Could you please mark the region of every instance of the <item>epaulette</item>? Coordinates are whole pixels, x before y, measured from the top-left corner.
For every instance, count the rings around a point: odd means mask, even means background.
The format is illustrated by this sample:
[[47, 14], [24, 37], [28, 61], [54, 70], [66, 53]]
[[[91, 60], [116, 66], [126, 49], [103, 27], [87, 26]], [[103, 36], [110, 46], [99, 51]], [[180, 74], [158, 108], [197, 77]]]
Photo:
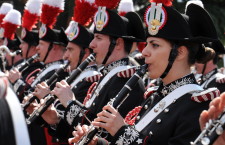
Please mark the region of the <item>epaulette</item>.
[[218, 73], [216, 76], [216, 81], [217, 83], [221, 83], [221, 84], [225, 83], [225, 75]]
[[119, 77], [126, 78], [130, 78], [132, 76], [134, 76], [132, 75], [136, 72], [136, 68], [135, 70], [136, 67], [132, 67], [132, 68], [125, 70], [122, 71], [117, 73], [118, 78]]
[[153, 94], [153, 93], [157, 91], [158, 87], [159, 86], [154, 86], [149, 88], [148, 88], [146, 92], [144, 94], [144, 98], [146, 99]]
[[84, 79], [88, 82], [93, 82], [91, 83], [96, 82], [99, 80], [100, 80], [100, 79], [102, 75], [100, 74], [96, 74], [98, 75], [89, 76], [91, 77], [87, 77]]
[[209, 88], [200, 92], [196, 92], [192, 94], [191, 99], [192, 100], [199, 103], [209, 101], [214, 99], [215, 98], [220, 96], [220, 91], [216, 88]]

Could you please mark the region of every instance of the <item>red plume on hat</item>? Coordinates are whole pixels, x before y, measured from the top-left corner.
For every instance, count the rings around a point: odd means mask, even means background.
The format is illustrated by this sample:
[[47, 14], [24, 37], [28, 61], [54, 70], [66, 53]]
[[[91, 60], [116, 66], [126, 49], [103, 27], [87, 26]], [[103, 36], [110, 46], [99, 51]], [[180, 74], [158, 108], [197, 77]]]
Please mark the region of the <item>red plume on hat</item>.
[[1, 24], [3, 20], [3, 19], [8, 12], [13, 9], [13, 5], [9, 3], [3, 3], [0, 8], [0, 26], [1, 28]]
[[28, 0], [25, 6], [24, 12], [22, 20], [22, 27], [26, 28], [29, 31], [31, 31], [33, 26], [37, 23], [39, 17], [41, 12], [41, 0]]
[[96, 0], [95, 2], [97, 6], [100, 6], [105, 7], [109, 9], [115, 9], [118, 5], [120, 1], [121, 0]]
[[97, 6], [95, 5], [95, 1], [93, 0], [75, 0], [74, 15], [73, 20], [84, 26], [88, 26], [91, 23], [92, 19], [92, 18], [97, 10]]
[[124, 15], [128, 12], [133, 12], [134, 10], [133, 1], [131, 0], [121, 0], [121, 1], [118, 7], [118, 14], [121, 16], [126, 16]]
[[64, 0], [43, 0], [42, 3], [42, 8], [41, 19], [40, 19], [42, 23], [49, 27], [50, 28], [52, 28], [55, 23], [56, 23], [57, 17], [62, 11], [63, 13], [64, 7]]
[[151, 4], [153, 2], [158, 3], [162, 3], [164, 5], [169, 7], [172, 6], [172, 1], [174, 0], [150, 0]]
[[2, 26], [4, 29], [4, 37], [9, 39], [12, 40], [14, 39], [14, 34], [16, 30], [21, 24], [21, 13], [19, 11], [12, 9], [14, 10], [9, 11], [5, 17], [4, 17], [3, 21]]

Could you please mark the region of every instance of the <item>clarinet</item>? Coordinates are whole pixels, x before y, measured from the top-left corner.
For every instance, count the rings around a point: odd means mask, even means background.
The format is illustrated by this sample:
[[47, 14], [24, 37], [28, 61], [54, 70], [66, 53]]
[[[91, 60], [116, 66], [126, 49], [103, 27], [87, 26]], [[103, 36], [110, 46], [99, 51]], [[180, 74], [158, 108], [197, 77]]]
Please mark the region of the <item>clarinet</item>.
[[[57, 79], [59, 75], [63, 73], [65, 69], [69, 66], [69, 62], [67, 62], [64, 66], [58, 69], [46, 82], [47, 85], [51, 87], [52, 86], [56, 84]], [[26, 110], [33, 101], [37, 99], [37, 97], [32, 95], [32, 94], [30, 95], [32, 96], [26, 103], [22, 104], [23, 111], [24, 110]]]
[[207, 123], [205, 128], [201, 133], [196, 139], [194, 142], [191, 142], [191, 145], [212, 145], [219, 136], [224, 132], [225, 128], [225, 112], [224, 112], [217, 118], [219, 119], [213, 120], [209, 120], [208, 123]]
[[24, 64], [20, 65], [18, 69], [20, 73], [21, 72], [22, 72], [27, 69], [32, 62], [37, 59], [38, 59], [39, 55], [40, 54], [36, 54], [34, 55], [28, 59], [27, 60]]
[[[143, 64], [145, 65], [139, 66], [141, 67], [137, 69], [135, 74], [131, 77], [120, 91], [116, 96], [116, 97], [112, 99], [107, 103], [111, 105], [116, 109], [118, 109], [127, 98], [129, 95], [129, 94], [135, 86], [139, 80], [140, 78], [141, 80], [147, 70], [147, 64]], [[99, 129], [94, 127], [95, 126], [91, 125], [90, 129], [86, 135], [79, 141], [77, 145], [87, 145], [97, 133], [98, 133]]]
[[[44, 113], [50, 105], [54, 102], [57, 97], [54, 95], [49, 94], [46, 98], [45, 96], [45, 101], [43, 105], [41, 106], [36, 110], [35, 109], [33, 113], [32, 113], [28, 119], [26, 119], [26, 123], [29, 125], [33, 123], [36, 119]], [[95, 55], [97, 54], [93, 53], [89, 55], [77, 68], [66, 81], [68, 84], [72, 84], [72, 83], [83, 71], [91, 62], [95, 61]], [[76, 100], [75, 100], [77, 104], [84, 108], [84, 105], [78, 101]]]
[[11, 57], [12, 55], [12, 57], [22, 53], [22, 51], [21, 50], [17, 50], [13, 52], [12, 53], [6, 45], [3, 45], [1, 46], [0, 47], [1, 52], [3, 50], [7, 52]]

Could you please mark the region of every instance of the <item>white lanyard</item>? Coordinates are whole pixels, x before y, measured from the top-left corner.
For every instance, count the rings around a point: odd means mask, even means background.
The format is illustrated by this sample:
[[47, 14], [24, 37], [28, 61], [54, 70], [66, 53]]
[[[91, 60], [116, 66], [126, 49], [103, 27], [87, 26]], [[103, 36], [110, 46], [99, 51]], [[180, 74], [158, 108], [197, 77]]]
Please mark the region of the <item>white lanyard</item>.
[[40, 73], [32, 83], [31, 85], [32, 89], [38, 82], [39, 84], [39, 82], [43, 76], [44, 76], [49, 72], [53, 70], [55, 70], [61, 68], [63, 64], [53, 64], [55, 65], [51, 65]]
[[[174, 90], [169, 94], [166, 96], [151, 109], [135, 126], [135, 129], [140, 132], [141, 131], [158, 115], [175, 100], [180, 98], [181, 97], [185, 94], [194, 91], [199, 90], [203, 90], [201, 86], [194, 84], [189, 84], [182, 86]], [[156, 110], [158, 111], [155, 111]]]
[[207, 86], [214, 78], [215, 80], [216, 74], [214, 74], [214, 75], [210, 77], [210, 79], [205, 81], [201, 86], [204, 88], [207, 88]]

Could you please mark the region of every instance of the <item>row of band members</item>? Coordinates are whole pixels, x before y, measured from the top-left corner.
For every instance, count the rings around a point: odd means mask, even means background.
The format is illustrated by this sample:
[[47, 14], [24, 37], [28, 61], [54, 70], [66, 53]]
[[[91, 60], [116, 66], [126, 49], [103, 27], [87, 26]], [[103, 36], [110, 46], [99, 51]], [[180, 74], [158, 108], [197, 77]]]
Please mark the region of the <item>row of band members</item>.
[[[200, 115], [203, 110], [207, 109], [211, 100], [219, 95], [218, 89], [207, 89], [212, 87], [216, 87], [222, 92], [224, 92], [224, 76], [218, 72], [216, 65], [216, 59], [219, 53], [223, 53], [224, 49], [219, 47], [215, 48], [204, 47], [200, 47], [201, 45], [214, 40], [213, 36], [215, 32], [211, 32], [210, 36], [204, 36], [209, 28], [214, 28], [213, 23], [202, 23], [209, 19], [208, 14], [204, 9], [192, 3], [188, 8], [186, 13], [189, 17], [189, 24], [181, 14], [171, 7], [163, 5], [163, 11], [167, 13], [166, 19], [162, 19], [164, 24], [159, 30], [149, 26], [147, 33], [146, 46], [142, 52], [144, 58], [144, 62], [148, 65], [148, 76], [152, 79], [156, 79], [160, 78], [158, 87], [150, 88], [144, 93], [145, 89], [144, 80], [140, 79], [127, 98], [118, 109], [106, 104], [115, 97], [131, 76], [134, 70], [133, 65], [138, 63], [128, 56], [133, 46], [135, 47], [136, 43], [145, 39], [145, 33], [140, 18], [136, 13], [130, 12], [123, 18], [111, 10], [106, 10], [110, 17], [108, 24], [102, 30], [94, 29], [94, 39], [88, 30], [79, 25], [80, 33], [76, 38], [70, 39], [65, 50], [66, 35], [61, 31], [57, 32], [49, 28], [46, 29], [51, 33], [41, 37], [36, 48], [32, 45], [23, 40], [20, 47], [23, 51], [22, 57], [26, 59], [38, 52], [39, 56], [39, 61], [30, 65], [27, 71], [19, 72], [17, 67], [6, 73], [20, 101], [25, 103], [32, 95], [38, 97], [40, 103], [34, 102], [26, 109], [27, 117], [38, 107], [44, 103], [43, 98], [50, 93], [54, 94], [58, 98], [33, 124], [29, 125], [30, 136], [32, 144], [47, 144], [39, 140], [45, 137], [41, 132], [44, 127], [57, 143], [66, 144], [69, 137], [74, 137], [68, 140], [71, 144], [77, 142], [87, 131], [90, 124], [86, 117], [91, 120], [93, 125], [106, 129], [99, 136], [94, 137], [90, 144], [138, 144], [188, 144], [196, 138], [200, 133], [200, 129], [198, 121]], [[92, 52], [96, 53], [95, 65], [91, 63], [82, 73], [87, 73], [73, 84], [66, 83], [66, 77], [72, 73], [84, 60]], [[59, 67], [66, 62], [63, 61], [67, 59], [70, 63], [70, 68], [58, 77], [55, 86], [47, 84], [45, 80], [50, 78]], [[218, 113], [223, 105], [218, 105], [219, 103], [223, 103], [223, 96], [214, 100], [209, 110], [208, 114], [203, 112], [201, 120], [201, 128], [209, 117], [217, 117], [209, 114], [214, 113], [215, 109], [220, 106]], [[198, 82], [190, 71], [190, 66], [197, 62], [205, 66], [197, 70], [204, 74], [200, 77]], [[200, 29], [199, 25], [195, 24], [198, 19], [207, 29], [202, 28], [204, 32], [193, 32], [196, 28]], [[81, 107], [74, 102], [75, 98], [84, 104], [88, 109], [81, 113]], [[132, 28], [128, 29], [129, 33], [124, 31], [127, 23]], [[55, 34], [65, 39], [52, 39]], [[210, 94], [214, 95], [202, 100], [202, 96]], [[149, 115], [155, 115], [156, 117], [149, 117]], [[216, 41], [211, 44], [220, 43]], [[128, 34], [134, 37], [128, 37]], [[202, 15], [207, 16], [205, 19]], [[124, 21], [128, 21], [125, 25]], [[38, 129], [40, 133], [36, 132]]]

